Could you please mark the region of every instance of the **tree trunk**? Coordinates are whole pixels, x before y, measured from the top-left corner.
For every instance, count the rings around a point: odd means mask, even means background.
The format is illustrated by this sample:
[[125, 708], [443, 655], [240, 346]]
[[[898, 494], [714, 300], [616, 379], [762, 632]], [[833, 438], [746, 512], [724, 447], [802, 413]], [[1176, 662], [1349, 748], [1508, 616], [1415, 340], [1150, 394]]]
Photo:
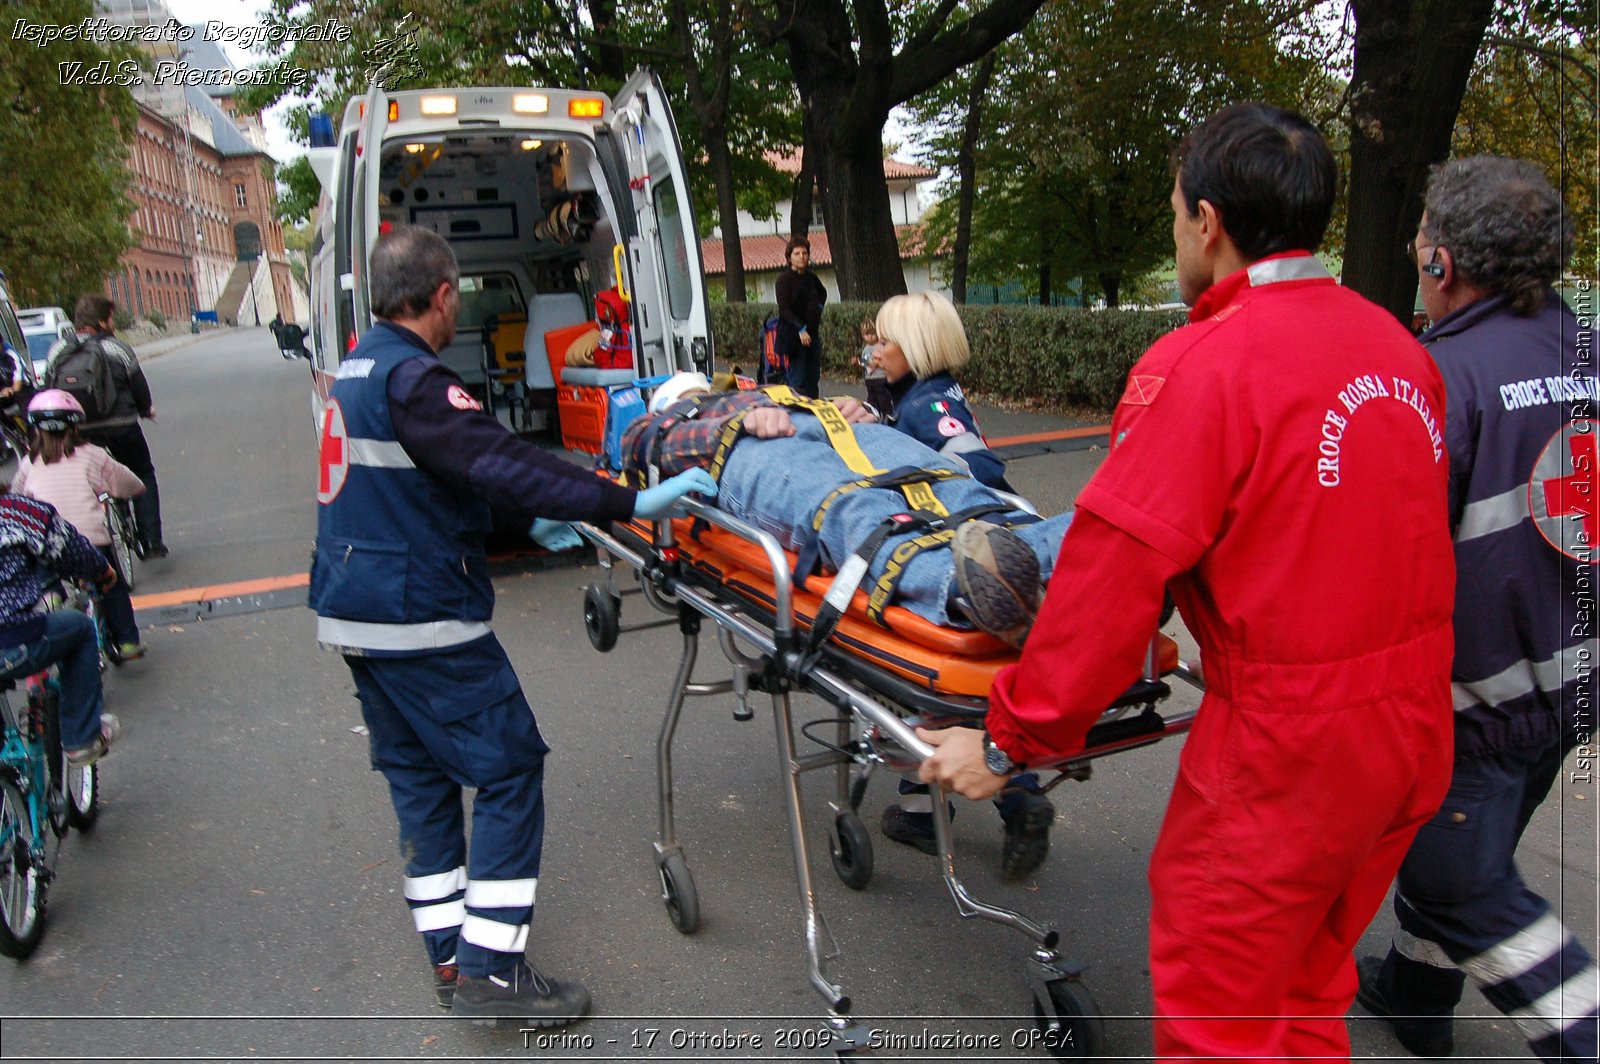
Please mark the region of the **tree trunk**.
[[1119, 307], [1120, 272], [1100, 272], [1097, 276], [1103, 292], [1106, 305], [1109, 308]]
[[614, 29], [617, 17], [616, 0], [590, 0], [589, 9], [594, 28], [595, 45], [592, 60], [592, 67], [606, 83], [608, 92], [613, 92], [624, 83], [628, 74], [627, 59], [622, 47], [615, 42], [616, 36]]
[[[772, 38], [785, 40], [805, 121], [808, 161], [819, 176], [830, 245], [842, 299], [871, 301], [906, 292], [883, 165], [882, 131], [891, 108], [923, 92], [959, 68], [978, 60], [1024, 26], [1044, 0], [987, 0], [970, 15], [951, 22], [956, 3], [946, 0], [925, 12], [896, 54], [888, 0], [797, 0], [790, 0], [780, 24], [772, 24]], [[815, 158], [817, 148], [826, 149], [826, 158]]]
[[800, 167], [795, 179], [794, 192], [791, 202], [790, 237], [807, 239], [814, 211], [814, 191], [817, 180], [816, 161], [825, 154], [817, 138], [812, 136], [809, 119], [805, 119], [803, 123]]
[[678, 27], [679, 44], [683, 52], [689, 100], [699, 122], [717, 199], [718, 221], [724, 248], [726, 301], [742, 303], [746, 297], [737, 204], [726, 123], [728, 104], [732, 45], [730, 37], [731, 4], [725, 0], [717, 6], [710, 42], [710, 59], [713, 85], [708, 89], [703, 79], [705, 70], [696, 52], [697, 41], [691, 30], [686, 0], [671, 0], [668, 9], [670, 21]]
[[1048, 229], [1040, 229], [1038, 288], [1039, 306], [1050, 307], [1052, 298], [1051, 265], [1053, 254], [1053, 243]]
[[1342, 282], [1386, 309], [1409, 327], [1416, 299], [1417, 273], [1403, 251], [1420, 220], [1429, 166], [1447, 159], [1454, 125], [1481, 40], [1494, 9], [1494, 0], [1352, 0], [1356, 37], [1351, 96], [1350, 180]]
[[851, 85], [838, 79], [820, 79], [810, 87], [806, 119], [804, 167], [816, 175], [840, 300], [878, 301], [907, 292], [884, 173], [881, 134], [887, 112], [864, 116], [849, 109], [853, 98]]
[[735, 188], [730, 155], [725, 132], [705, 129], [706, 149], [715, 187], [724, 254], [726, 298], [729, 303], [742, 303], [746, 301], [745, 276]]
[[884, 172], [881, 149], [870, 145], [846, 151], [835, 148], [825, 162], [823, 189], [825, 217], [841, 300], [880, 301], [907, 291]]
[[990, 52], [980, 60], [974, 71], [960, 147], [957, 156], [957, 167], [959, 178], [957, 226], [952, 254], [952, 301], [957, 304], [966, 303], [966, 283], [975, 192], [976, 148], [981, 130], [982, 103], [992, 77], [997, 57], [997, 52]]

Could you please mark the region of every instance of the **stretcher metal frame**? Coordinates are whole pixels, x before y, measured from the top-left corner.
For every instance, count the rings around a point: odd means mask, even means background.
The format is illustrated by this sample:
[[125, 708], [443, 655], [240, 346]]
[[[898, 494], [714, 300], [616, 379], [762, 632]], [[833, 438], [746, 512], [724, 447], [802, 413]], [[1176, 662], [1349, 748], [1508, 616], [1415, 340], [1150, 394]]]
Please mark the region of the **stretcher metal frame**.
[[[825, 963], [840, 953], [816, 902], [800, 783], [802, 773], [835, 768], [835, 791], [831, 800], [830, 857], [840, 880], [853, 889], [864, 889], [872, 872], [872, 839], [857, 812], [875, 768], [912, 776], [933, 749], [914, 734], [917, 727], [981, 722], [986, 700], [936, 694], [831, 644], [809, 651], [795, 613], [791, 557], [770, 533], [692, 498], [679, 503], [688, 515], [758, 546], [767, 559], [774, 596], [769, 609], [683, 561], [672, 520], [653, 522], [647, 537], [640, 522], [575, 526], [596, 547], [605, 582], [586, 588], [584, 622], [591, 643], [601, 652], [612, 650], [620, 634], [677, 623], [682, 636], [681, 656], [657, 741], [658, 839], [654, 845], [664, 904], [676, 929], [689, 935], [699, 927], [698, 898], [675, 827], [672, 742], [687, 696], [735, 695], [735, 719], [751, 720], [750, 692], [770, 694], [802, 913], [810, 983], [825, 1001], [833, 1052], [842, 1056], [869, 1048], [872, 1032], [852, 1015], [852, 999], [826, 974]], [[932, 807], [938, 866], [960, 917], [985, 919], [1015, 929], [1032, 943], [1026, 966], [1042, 1046], [1059, 1058], [1093, 1058], [1104, 1051], [1103, 1020], [1081, 976], [1086, 966], [1059, 953], [1059, 933], [1014, 911], [978, 900], [956, 875], [947, 793], [936, 789]], [[1059, 765], [1029, 768], [1044, 775], [1055, 774], [1047, 789], [1069, 779], [1088, 780], [1094, 760], [1187, 732], [1195, 712], [1163, 717], [1155, 708], [1171, 694], [1159, 671], [1154, 641], [1141, 678], [1095, 725], [1084, 751]], [[815, 694], [841, 711], [837, 720], [815, 722], [800, 729], [822, 752], [800, 754], [789, 694], [797, 690]], [[702, 618], [716, 624], [718, 645], [733, 668], [729, 680], [694, 682]], [[621, 599], [635, 593], [668, 618], [626, 626], [620, 623]], [[632, 569], [638, 588], [617, 587], [616, 560]], [[1173, 676], [1201, 686], [1196, 672], [1180, 661]], [[833, 724], [832, 740], [819, 738], [813, 730]]]

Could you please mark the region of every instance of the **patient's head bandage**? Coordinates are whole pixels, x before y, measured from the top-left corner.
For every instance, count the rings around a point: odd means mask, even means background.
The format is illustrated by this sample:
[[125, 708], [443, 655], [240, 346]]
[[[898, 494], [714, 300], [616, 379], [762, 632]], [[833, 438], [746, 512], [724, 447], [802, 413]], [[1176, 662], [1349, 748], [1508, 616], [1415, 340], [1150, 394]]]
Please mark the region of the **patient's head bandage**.
[[673, 375], [657, 387], [651, 398], [648, 409], [651, 414], [658, 413], [689, 394], [698, 391], [710, 391], [710, 382], [703, 373], [691, 371], [681, 371]]

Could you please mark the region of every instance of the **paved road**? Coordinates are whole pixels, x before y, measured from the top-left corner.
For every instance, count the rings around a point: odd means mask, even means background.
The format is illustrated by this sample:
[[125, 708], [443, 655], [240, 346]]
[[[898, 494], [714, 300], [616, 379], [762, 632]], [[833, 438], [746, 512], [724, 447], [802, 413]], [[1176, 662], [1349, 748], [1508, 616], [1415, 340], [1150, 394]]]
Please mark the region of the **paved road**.
[[[596, 1017], [541, 1045], [451, 1020], [432, 1006], [426, 971], [400, 895], [394, 826], [381, 779], [369, 771], [351, 684], [341, 662], [315, 650], [311, 614], [298, 608], [150, 629], [150, 656], [109, 676], [107, 696], [128, 730], [104, 768], [105, 812], [94, 834], [68, 838], [41, 951], [26, 965], [0, 964], [0, 1053], [21, 1059], [292, 1060], [352, 1057], [366, 1060], [819, 1058], [774, 1044], [804, 1040], [822, 1012], [805, 979], [795, 888], [769, 717], [734, 723], [728, 698], [693, 703], [679, 734], [679, 829], [701, 894], [703, 929], [688, 939], [671, 929], [660, 904], [651, 850], [655, 826], [654, 739], [680, 638], [670, 629], [629, 635], [609, 657], [594, 653], [581, 632], [580, 596], [594, 569], [564, 568], [502, 577], [496, 624], [556, 751], [548, 765], [549, 834], [531, 954], [536, 963], [591, 986]], [[141, 592], [300, 571], [313, 533], [314, 454], [305, 365], [281, 362], [263, 329], [207, 337], [148, 362], [161, 420], [149, 433], [162, 478], [171, 559], [145, 567]], [[1088, 983], [1110, 1020], [1111, 1051], [1125, 1060], [1149, 1056], [1145, 864], [1174, 772], [1176, 742], [1101, 762], [1093, 782], [1060, 788], [1054, 853], [1035, 883], [1010, 888], [997, 883], [998, 821], [988, 808], [963, 807], [955, 828], [971, 888], [1059, 927], [1069, 952], [1089, 962]], [[865, 1018], [904, 1037], [946, 1034], [999, 1041], [1000, 1049], [953, 1051], [961, 1059], [1026, 1058], [1010, 1039], [1033, 1028], [1020, 935], [957, 919], [929, 859], [877, 837], [877, 874], [863, 893], [844, 889], [821, 859], [817, 891], [842, 955], [831, 966]], [[1562, 784], [1524, 845], [1524, 869], [1542, 891], [1561, 894], [1574, 931], [1595, 940], [1595, 791]], [[1052, 510], [1066, 505], [1097, 459], [1089, 453], [1019, 460], [1012, 479]], [[1523, 1048], [1508, 1024], [1473, 995], [1458, 1039], [1462, 1056], [1512, 1060]], [[1371, 1059], [1402, 1053], [1386, 1031], [1369, 1021], [1352, 1024], [1357, 1053]], [[941, 1054], [910, 1043], [880, 1059], [928, 1059]], [[885, 780], [868, 797], [869, 824], [892, 790]], [[1377, 949], [1393, 926], [1384, 913], [1369, 936]], [[820, 813], [821, 780], [809, 782], [808, 807]], [[822, 705], [801, 701], [801, 718], [825, 717]], [[755, 1035], [761, 1050], [720, 1048]], [[986, 424], [993, 435], [1013, 430], [996, 414]], [[633, 598], [624, 619], [642, 618]]]

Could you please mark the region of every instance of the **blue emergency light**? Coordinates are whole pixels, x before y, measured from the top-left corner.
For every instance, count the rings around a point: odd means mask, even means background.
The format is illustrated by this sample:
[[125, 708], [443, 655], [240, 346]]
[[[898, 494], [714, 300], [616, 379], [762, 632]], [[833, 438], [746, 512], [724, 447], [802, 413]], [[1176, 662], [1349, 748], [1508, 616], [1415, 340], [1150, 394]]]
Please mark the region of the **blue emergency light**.
[[311, 115], [309, 125], [310, 147], [335, 147], [336, 141], [332, 116], [325, 113]]

